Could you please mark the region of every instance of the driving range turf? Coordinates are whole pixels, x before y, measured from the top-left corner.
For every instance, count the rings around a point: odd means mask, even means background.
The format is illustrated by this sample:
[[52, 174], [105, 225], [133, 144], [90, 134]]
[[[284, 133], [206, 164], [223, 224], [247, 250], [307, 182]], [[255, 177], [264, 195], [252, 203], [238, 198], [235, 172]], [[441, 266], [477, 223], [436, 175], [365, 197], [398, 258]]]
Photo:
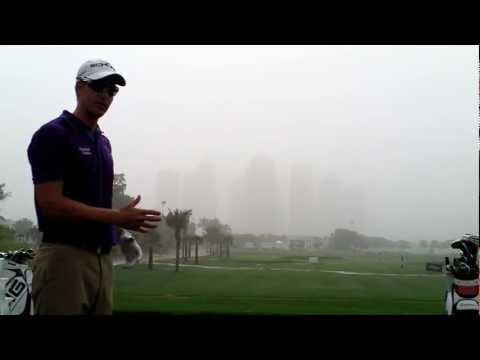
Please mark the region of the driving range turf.
[[[233, 252], [231, 258], [204, 257], [200, 258], [200, 265], [206, 267], [182, 266], [177, 274], [172, 265], [175, 259], [164, 259], [151, 270], [144, 264], [131, 268], [115, 267], [114, 313], [207, 314], [222, 314], [323, 315], [443, 315], [443, 297], [447, 281], [443, 274], [425, 271], [426, 261], [442, 262], [442, 256], [407, 255], [404, 267], [400, 267], [400, 254], [362, 254], [282, 252], [275, 251], [245, 252]], [[318, 263], [308, 263], [309, 256], [318, 256]], [[193, 259], [185, 264], [194, 265]], [[348, 273], [335, 273], [342, 270]]]

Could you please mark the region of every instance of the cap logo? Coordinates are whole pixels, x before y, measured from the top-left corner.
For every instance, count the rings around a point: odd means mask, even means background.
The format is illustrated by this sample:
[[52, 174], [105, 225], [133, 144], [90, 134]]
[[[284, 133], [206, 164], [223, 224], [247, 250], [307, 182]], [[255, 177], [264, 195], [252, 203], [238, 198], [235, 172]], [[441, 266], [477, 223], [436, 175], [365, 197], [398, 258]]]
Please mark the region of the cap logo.
[[93, 68], [97, 67], [101, 67], [105, 66], [110, 68], [115, 71], [115, 69], [108, 63], [93, 63], [95, 64], [90, 64], [90, 67]]

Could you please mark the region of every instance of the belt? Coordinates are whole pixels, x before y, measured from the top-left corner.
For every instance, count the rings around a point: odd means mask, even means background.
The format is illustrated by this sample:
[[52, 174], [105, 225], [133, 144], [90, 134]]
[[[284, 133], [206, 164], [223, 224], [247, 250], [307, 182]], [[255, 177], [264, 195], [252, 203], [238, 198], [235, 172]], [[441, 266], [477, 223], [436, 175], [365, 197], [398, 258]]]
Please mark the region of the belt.
[[81, 243], [83, 244], [72, 244], [73, 246], [92, 252], [98, 255], [105, 255], [110, 253], [112, 246], [110, 245], [101, 245], [87, 244]]
[[47, 241], [42, 241], [45, 243], [49, 243], [65, 245], [71, 246], [85, 250], [86, 250], [95, 254], [100, 255], [105, 255], [110, 253], [112, 246], [110, 245], [100, 245], [85, 243], [67, 243], [63, 242]]

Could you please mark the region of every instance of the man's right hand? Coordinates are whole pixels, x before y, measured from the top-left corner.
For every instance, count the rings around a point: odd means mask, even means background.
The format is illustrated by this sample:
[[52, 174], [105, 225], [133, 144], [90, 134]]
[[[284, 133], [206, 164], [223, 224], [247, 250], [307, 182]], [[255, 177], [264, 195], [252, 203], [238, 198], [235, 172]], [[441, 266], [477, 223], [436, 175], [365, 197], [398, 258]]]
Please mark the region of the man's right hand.
[[139, 194], [132, 202], [123, 208], [122, 207], [119, 211], [118, 221], [116, 221], [116, 225], [123, 228], [143, 233], [147, 233], [148, 229], [152, 229], [157, 227], [157, 225], [148, 222], [157, 222], [161, 221], [160, 212], [155, 210], [151, 210], [136, 208], [134, 207], [140, 202], [141, 198]]
[[119, 210], [115, 210], [108, 208], [99, 208], [90, 206], [63, 196], [63, 181], [56, 181], [54, 182], [47, 182], [35, 185], [35, 198], [39, 206], [47, 217], [59, 218], [60, 219], [64, 218], [113, 224], [126, 229], [146, 233], [148, 229], [156, 228], [156, 226], [147, 222], [157, 222], [161, 220], [159, 211], [134, 208], [139, 203], [141, 198], [139, 196], [125, 207]]

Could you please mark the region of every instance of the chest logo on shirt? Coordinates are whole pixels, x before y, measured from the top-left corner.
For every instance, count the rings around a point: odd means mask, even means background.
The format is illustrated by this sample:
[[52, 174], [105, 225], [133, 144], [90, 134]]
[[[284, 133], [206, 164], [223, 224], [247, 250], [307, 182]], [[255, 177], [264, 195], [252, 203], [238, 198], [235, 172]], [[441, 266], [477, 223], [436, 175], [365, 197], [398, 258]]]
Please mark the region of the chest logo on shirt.
[[81, 155], [92, 155], [92, 153], [90, 147], [78, 147], [79, 151], [83, 154]]

